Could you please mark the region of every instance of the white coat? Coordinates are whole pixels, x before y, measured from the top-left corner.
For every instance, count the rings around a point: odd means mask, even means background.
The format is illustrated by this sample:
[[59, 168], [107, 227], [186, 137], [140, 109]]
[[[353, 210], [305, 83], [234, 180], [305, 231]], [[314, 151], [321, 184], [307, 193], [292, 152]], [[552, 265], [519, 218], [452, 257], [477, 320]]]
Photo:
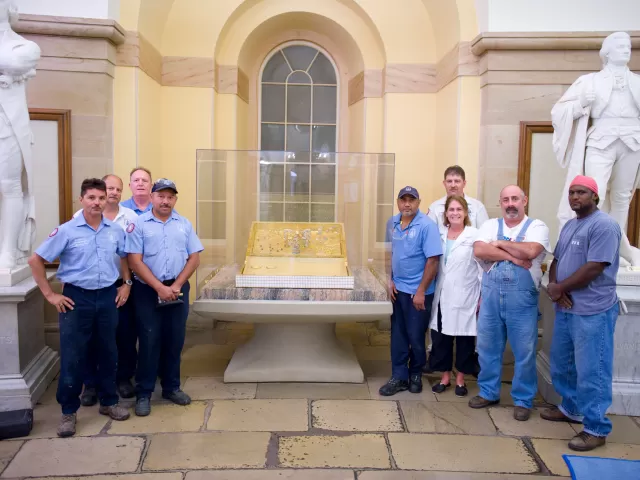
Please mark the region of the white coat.
[[[451, 336], [477, 336], [476, 319], [476, 312], [481, 290], [482, 270], [473, 254], [473, 245], [478, 235], [478, 230], [473, 227], [467, 226], [453, 244], [445, 265], [444, 254], [439, 263], [439, 268], [431, 316], [430, 329], [438, 330], [438, 304], [440, 304], [442, 316], [442, 333]], [[444, 228], [440, 233], [444, 253], [446, 250], [448, 228]]]

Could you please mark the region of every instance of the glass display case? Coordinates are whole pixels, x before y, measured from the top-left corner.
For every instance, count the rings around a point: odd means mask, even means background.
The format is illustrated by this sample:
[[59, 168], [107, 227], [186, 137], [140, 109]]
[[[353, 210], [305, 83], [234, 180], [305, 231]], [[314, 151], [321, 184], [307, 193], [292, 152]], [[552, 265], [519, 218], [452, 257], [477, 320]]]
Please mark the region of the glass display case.
[[[262, 151], [199, 150], [197, 154], [197, 232], [205, 247], [197, 274], [198, 298], [216, 298], [220, 295], [230, 295], [230, 288], [336, 289], [359, 290], [366, 284], [370, 290], [376, 284], [374, 299], [386, 299], [385, 234], [386, 222], [393, 213], [395, 203], [394, 186], [394, 154], [332, 153], [313, 152], [302, 155], [298, 152]], [[276, 295], [295, 295], [283, 292]]]

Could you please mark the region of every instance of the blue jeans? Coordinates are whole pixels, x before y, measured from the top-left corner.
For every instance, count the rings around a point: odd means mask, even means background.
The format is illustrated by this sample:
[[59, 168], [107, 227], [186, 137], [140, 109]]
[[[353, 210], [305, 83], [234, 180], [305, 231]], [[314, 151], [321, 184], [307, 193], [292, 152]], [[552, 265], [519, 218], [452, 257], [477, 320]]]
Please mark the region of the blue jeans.
[[157, 308], [158, 300], [157, 292], [152, 288], [134, 279], [136, 285], [134, 292], [135, 310], [139, 341], [138, 364], [136, 375], [136, 398], [150, 397], [155, 388], [156, 379], [160, 372], [162, 391], [166, 394], [180, 389], [180, 368], [181, 354], [184, 344], [189, 305], [189, 296], [190, 286], [188, 282], [181, 289], [184, 303]]
[[607, 436], [612, 428], [611, 421], [604, 415], [612, 402], [612, 379], [615, 327], [619, 311], [619, 304], [617, 303], [605, 312], [593, 315], [577, 315], [560, 311], [556, 312], [554, 329], [550, 354], [552, 382], [556, 391], [562, 398], [560, 409], [566, 416], [578, 421], [582, 420], [586, 432], [596, 436]]
[[[118, 355], [118, 361], [116, 377], [117, 383], [129, 380], [135, 375], [137, 358], [137, 333], [135, 327], [135, 319], [133, 310], [134, 304], [132, 291], [131, 290], [130, 297], [126, 303], [118, 309], [118, 324], [116, 332], [116, 340]], [[89, 388], [95, 388], [97, 384], [97, 371], [98, 367], [97, 358], [97, 346], [99, 339], [95, 334], [92, 339], [92, 348], [89, 349], [84, 380], [85, 386]], [[122, 286], [122, 279], [116, 282], [116, 287]]]
[[537, 390], [536, 349], [538, 334], [538, 300], [539, 294], [528, 271], [509, 262], [502, 262], [483, 277], [481, 303], [477, 328], [477, 345], [480, 367], [478, 382], [481, 397], [491, 401], [500, 400], [500, 391], [503, 353], [508, 339], [515, 357], [515, 365], [511, 393], [515, 405], [531, 409]]
[[399, 291], [393, 304], [393, 312], [391, 318], [391, 345], [392, 377], [401, 380], [408, 380], [410, 375], [421, 375], [423, 367], [426, 363], [426, 349], [425, 345], [426, 335], [434, 294], [425, 295], [425, 310], [419, 312], [413, 305], [412, 295]]
[[80, 407], [79, 394], [81, 394], [87, 354], [94, 336], [99, 340], [95, 345], [98, 370], [96, 382], [100, 404], [104, 406], [115, 405], [118, 401], [116, 390], [116, 375], [117, 361], [116, 330], [118, 322], [118, 314], [115, 301], [116, 295], [116, 285], [96, 290], [83, 289], [70, 284], [64, 284], [63, 294], [73, 300], [75, 309], [59, 314], [61, 369], [57, 392], [57, 401], [62, 405], [62, 414], [74, 414]]

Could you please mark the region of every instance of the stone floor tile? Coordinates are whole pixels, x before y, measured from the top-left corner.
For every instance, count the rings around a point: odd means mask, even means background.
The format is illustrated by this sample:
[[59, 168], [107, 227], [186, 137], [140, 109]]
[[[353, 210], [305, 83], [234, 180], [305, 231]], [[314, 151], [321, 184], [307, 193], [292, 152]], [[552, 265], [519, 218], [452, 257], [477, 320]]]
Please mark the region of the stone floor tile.
[[[443, 393], [439, 394], [435, 394], [437, 401], [442, 402], [451, 402], [468, 403], [472, 397], [479, 394], [479, 390], [477, 382], [465, 382], [468, 389], [468, 395], [465, 397], [459, 397], [455, 396], [455, 388], [454, 384]], [[511, 384], [503, 383], [502, 382], [501, 387], [500, 399], [501, 405], [513, 405], [513, 401], [511, 395]], [[431, 387], [425, 383], [425, 388], [430, 390]], [[438, 382], [439, 378], [436, 380], [432, 381], [432, 385]]]
[[474, 410], [464, 404], [453, 402], [423, 402], [401, 401], [400, 405], [409, 433], [450, 433], [474, 435], [496, 435], [496, 429], [486, 410]]
[[423, 391], [419, 394], [415, 394], [405, 391], [389, 397], [382, 396], [378, 393], [381, 386], [385, 384], [389, 379], [389, 377], [368, 377], [367, 381], [369, 388], [370, 398], [374, 400], [379, 400], [394, 401], [399, 400], [437, 402], [435, 395], [431, 390], [430, 386], [425, 381]]
[[280, 465], [284, 467], [305, 468], [321, 468], [325, 467], [336, 468], [391, 468], [390, 461], [385, 439], [382, 435], [368, 434], [357, 434], [344, 436], [288, 436], [280, 437], [279, 442], [278, 456]]
[[[28, 438], [57, 438], [57, 429], [61, 416], [61, 408], [59, 404], [37, 405], [34, 411], [34, 419], [33, 428]], [[98, 414], [98, 405], [91, 407], [81, 407], [77, 413], [76, 436], [90, 436], [97, 435], [102, 430], [109, 420], [109, 417]]]
[[228, 330], [227, 339], [227, 345], [233, 345], [238, 346], [243, 344], [250, 340], [253, 336], [253, 330], [239, 330], [234, 329]]
[[171, 434], [157, 434], [150, 437], [151, 442], [142, 469], [146, 471], [157, 470], [241, 468], [265, 468], [267, 449], [271, 434], [264, 432], [201, 432], [199, 433]]
[[390, 348], [387, 346], [355, 346], [354, 349], [358, 360], [363, 361], [390, 361]]
[[371, 377], [384, 377], [388, 379], [391, 375], [392, 370], [390, 361], [373, 361], [361, 360], [360, 365], [366, 378]]
[[158, 473], [136, 474], [110, 475], [97, 475], [88, 477], [84, 476], [80, 477], [76, 476], [70, 477], [45, 477], [31, 478], [28, 480], [182, 480], [182, 472], [175, 472], [173, 473]]
[[255, 432], [264, 431], [308, 431], [308, 402], [303, 399], [272, 400], [260, 399], [255, 400], [228, 400], [214, 401], [210, 417], [207, 426], [207, 430], [226, 431], [251, 431]]
[[539, 471], [536, 462], [529, 454], [522, 440], [493, 436], [478, 436], [435, 434], [418, 434], [390, 433], [388, 436], [393, 456], [399, 469], [414, 470], [436, 470], [447, 471], [452, 469], [455, 464], [456, 471], [473, 472], [518, 473], [533, 473]]
[[199, 431], [204, 423], [204, 415], [207, 405], [203, 402], [194, 402], [186, 406], [180, 406], [172, 403], [153, 405], [151, 415], [144, 417], [138, 417], [133, 412], [129, 420], [122, 422], [112, 422], [108, 432], [110, 435], [119, 434], [154, 433], [169, 432], [190, 432]]
[[640, 460], [640, 446], [636, 445], [609, 443], [592, 451], [583, 453], [574, 451], [568, 448], [568, 442], [564, 440], [540, 439], [532, 439], [533, 446], [535, 450], [552, 474], [558, 475], [569, 476], [570, 474], [562, 455], [566, 454], [579, 455], [636, 460]]
[[189, 377], [185, 383], [184, 388], [194, 400], [225, 399], [251, 399], [255, 398], [257, 387], [257, 383], [224, 383], [223, 377]]
[[501, 434], [510, 436], [558, 439], [571, 439], [575, 434], [569, 423], [561, 422], [552, 422], [542, 419], [538, 409], [533, 409], [529, 420], [524, 422], [515, 420], [513, 416], [514, 409], [510, 407], [496, 407], [488, 409], [490, 415]]
[[367, 432], [390, 431], [400, 431], [404, 430], [399, 414], [396, 402], [390, 401], [386, 402], [367, 400], [321, 400], [312, 402], [312, 427], [321, 429], [341, 431], [356, 431]]
[[515, 474], [478, 473], [462, 472], [416, 472], [394, 471], [366, 471], [359, 474], [358, 479], [361, 480], [559, 480], [564, 477], [552, 476], [525, 475]]
[[22, 441], [0, 441], [0, 474], [11, 460], [17, 453], [24, 442]]
[[259, 383], [257, 389], [256, 394], [256, 398], [270, 399], [286, 399], [290, 398], [311, 399], [334, 399], [338, 400], [343, 399], [370, 399], [367, 383], [357, 384], [335, 383]]
[[354, 473], [350, 470], [319, 470], [256, 470], [252, 471], [244, 470], [238, 470], [234, 471], [230, 470], [188, 472], [185, 480], [354, 480]]
[[211, 344], [206, 345], [196, 345], [187, 349], [183, 353], [181, 363], [181, 375], [187, 377], [204, 377], [223, 376], [230, 358], [229, 351], [236, 347], [223, 346]]
[[243, 322], [239, 322], [219, 321], [216, 327], [217, 329], [232, 330], [236, 330], [253, 331], [254, 328], [252, 323]]
[[[613, 415], [609, 415], [608, 418], [612, 421], [613, 429], [607, 439], [607, 442], [612, 443], [616, 443], [635, 444], [640, 445], [640, 426], [638, 426], [632, 417]], [[577, 434], [582, 430], [582, 425], [574, 424], [570, 424]]]
[[2, 478], [27, 477], [35, 477], [45, 473], [52, 476], [75, 475], [83, 475], [133, 472], [137, 469], [144, 446], [144, 439], [137, 437], [122, 437], [115, 437], [75, 438], [61, 439], [37, 439], [29, 441], [24, 445], [3, 473]]

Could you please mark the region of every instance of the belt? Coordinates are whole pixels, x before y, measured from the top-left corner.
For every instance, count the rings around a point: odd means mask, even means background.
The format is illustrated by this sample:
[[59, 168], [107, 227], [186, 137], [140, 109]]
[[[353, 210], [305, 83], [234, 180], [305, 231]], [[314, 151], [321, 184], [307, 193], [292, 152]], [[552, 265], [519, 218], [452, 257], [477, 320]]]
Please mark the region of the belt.
[[174, 283], [175, 283], [176, 278], [162, 281], [162, 284], [166, 286], [170, 286]]
[[599, 127], [605, 126], [618, 127], [640, 127], [640, 118], [614, 118], [607, 117], [603, 118], [596, 118], [592, 119], [592, 125]]

